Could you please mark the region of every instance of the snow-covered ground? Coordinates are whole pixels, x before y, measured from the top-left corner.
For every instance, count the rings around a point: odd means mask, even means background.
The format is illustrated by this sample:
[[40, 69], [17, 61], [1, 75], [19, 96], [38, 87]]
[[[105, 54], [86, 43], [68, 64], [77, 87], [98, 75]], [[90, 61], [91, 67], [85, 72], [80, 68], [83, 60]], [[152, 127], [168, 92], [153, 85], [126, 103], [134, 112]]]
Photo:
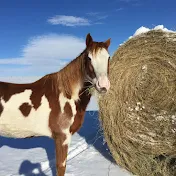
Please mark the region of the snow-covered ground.
[[[98, 115], [98, 111], [88, 111], [85, 117], [85, 121], [80, 131], [73, 136], [71, 145], [69, 150], [68, 159], [67, 165], [66, 176], [130, 176], [127, 172], [117, 166], [114, 162], [104, 141], [102, 133], [99, 128]], [[8, 138], [0, 137], [0, 176], [16, 176], [20, 175], [27, 176], [50, 176], [55, 175], [55, 164], [54, 145], [53, 140], [45, 137], [32, 138], [26, 139], [12, 139]]]

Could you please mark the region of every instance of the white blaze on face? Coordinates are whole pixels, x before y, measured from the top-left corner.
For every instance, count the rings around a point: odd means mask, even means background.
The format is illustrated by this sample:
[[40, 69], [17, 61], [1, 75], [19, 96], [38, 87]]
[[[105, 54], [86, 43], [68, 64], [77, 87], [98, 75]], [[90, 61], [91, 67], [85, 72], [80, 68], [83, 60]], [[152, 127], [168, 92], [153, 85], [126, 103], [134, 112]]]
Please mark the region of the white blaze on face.
[[106, 88], [107, 91], [110, 87], [110, 83], [107, 76], [108, 72], [108, 61], [110, 56], [109, 55], [109, 54], [106, 49], [102, 48], [103, 49], [99, 49], [96, 54], [94, 53], [89, 53], [88, 56], [91, 60], [91, 63], [94, 69], [95, 75], [96, 73], [96, 78], [93, 80], [96, 85], [97, 89]]

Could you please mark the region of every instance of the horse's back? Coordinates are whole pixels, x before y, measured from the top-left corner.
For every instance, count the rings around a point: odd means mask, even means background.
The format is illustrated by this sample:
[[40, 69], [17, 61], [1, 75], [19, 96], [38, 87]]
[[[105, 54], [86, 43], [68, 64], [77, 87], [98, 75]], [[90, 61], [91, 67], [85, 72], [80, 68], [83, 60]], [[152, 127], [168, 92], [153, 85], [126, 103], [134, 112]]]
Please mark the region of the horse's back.
[[32, 88], [33, 84], [34, 83], [26, 84], [20, 84], [5, 82], [1, 82], [0, 80], [0, 99], [5, 99], [3, 100], [8, 101], [11, 97], [12, 96], [19, 93], [23, 92], [24, 90]]
[[[0, 135], [12, 137], [20, 137], [22, 138], [32, 136], [41, 136], [39, 135], [51, 136], [51, 133], [48, 126], [49, 116], [50, 110], [48, 101], [44, 95], [40, 97], [40, 103], [39, 101], [37, 108], [34, 108], [34, 104], [37, 104], [35, 101], [39, 95], [38, 96], [37, 88], [40, 89], [40, 84], [37, 84], [39, 85], [33, 83], [29, 84], [17, 84], [4, 82], [0, 82]], [[32, 101], [32, 100], [31, 96], [36, 98]]]

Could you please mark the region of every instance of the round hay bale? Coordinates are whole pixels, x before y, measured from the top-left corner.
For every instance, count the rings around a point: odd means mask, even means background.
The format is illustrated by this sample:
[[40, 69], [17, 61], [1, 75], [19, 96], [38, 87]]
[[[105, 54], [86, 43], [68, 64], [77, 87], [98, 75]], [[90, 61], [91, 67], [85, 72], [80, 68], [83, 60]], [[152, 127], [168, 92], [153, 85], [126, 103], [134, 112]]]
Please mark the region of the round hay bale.
[[133, 174], [141, 176], [176, 176], [176, 33], [172, 32], [165, 32], [161, 30], [150, 30], [149, 32], [141, 34], [130, 39], [122, 45], [118, 49], [113, 56], [110, 65], [110, 76], [111, 88], [107, 95], [99, 97], [100, 120], [102, 125], [106, 141], [117, 164], [125, 168]]

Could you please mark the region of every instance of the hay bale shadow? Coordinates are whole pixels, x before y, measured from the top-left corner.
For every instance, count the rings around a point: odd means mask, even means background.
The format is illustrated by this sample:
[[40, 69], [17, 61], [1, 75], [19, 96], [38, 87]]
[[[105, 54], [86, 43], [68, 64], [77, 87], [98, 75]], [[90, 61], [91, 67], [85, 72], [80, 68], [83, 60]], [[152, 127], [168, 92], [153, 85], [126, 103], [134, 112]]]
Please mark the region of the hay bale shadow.
[[83, 124], [81, 128], [78, 132], [79, 135], [85, 138], [86, 142], [90, 145], [94, 146], [95, 149], [103, 156], [108, 160], [114, 163], [116, 163], [115, 162], [111, 154], [106, 142], [104, 140], [104, 136], [102, 131], [102, 127], [101, 129], [99, 119], [99, 115], [98, 111], [87, 111], [85, 115], [84, 123]]

